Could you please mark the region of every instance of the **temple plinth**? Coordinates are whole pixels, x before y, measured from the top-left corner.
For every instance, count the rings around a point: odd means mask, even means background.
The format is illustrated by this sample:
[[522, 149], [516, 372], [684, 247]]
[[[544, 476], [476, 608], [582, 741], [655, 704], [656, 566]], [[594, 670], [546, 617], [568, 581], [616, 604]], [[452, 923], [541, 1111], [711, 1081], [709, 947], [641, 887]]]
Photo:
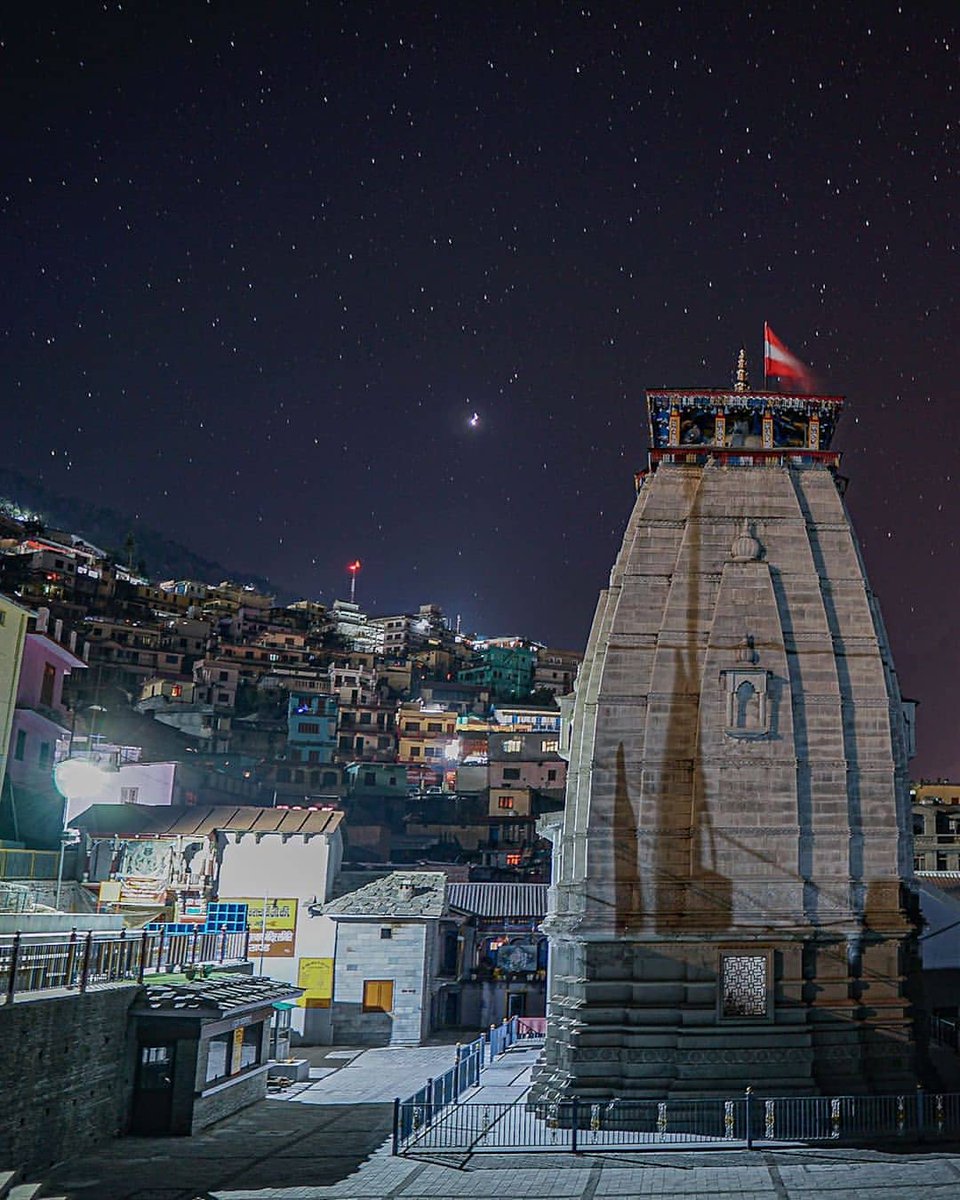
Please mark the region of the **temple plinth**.
[[915, 1083], [912, 1032], [903, 985], [915, 931], [903, 906], [902, 885], [912, 872], [906, 724], [888, 641], [843, 501], [832, 437], [843, 398], [751, 391], [742, 384], [730, 391], [650, 391], [650, 458], [607, 590], [602, 591], [577, 686], [570, 725], [568, 782], [564, 820], [553, 828], [554, 871], [548, 920], [551, 971], [546, 1052], [533, 1084], [537, 1098], [729, 1095], [750, 1085], [762, 1094], [897, 1092]]

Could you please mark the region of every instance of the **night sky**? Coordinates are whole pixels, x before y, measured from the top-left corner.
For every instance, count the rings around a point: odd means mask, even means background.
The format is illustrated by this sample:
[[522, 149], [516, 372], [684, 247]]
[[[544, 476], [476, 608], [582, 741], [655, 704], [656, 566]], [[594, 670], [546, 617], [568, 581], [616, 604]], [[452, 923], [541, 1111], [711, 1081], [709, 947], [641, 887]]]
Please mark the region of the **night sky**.
[[4, 303], [0, 465], [41, 474], [49, 488], [128, 511], [204, 554], [328, 603], [348, 592], [344, 564], [359, 555], [358, 601], [383, 615], [433, 600], [471, 629], [581, 648], [633, 501], [633, 471], [645, 465], [645, 386], [726, 386], [742, 343], [759, 385], [764, 319], [848, 404], [837, 439], [851, 483], [848, 500], [888, 625], [904, 692], [921, 700], [919, 774], [960, 776], [954, 697], [960, 673], [952, 615], [960, 585], [955, 474], [960, 425], [958, 386], [958, 9], [938, 4], [442, 4], [96, 4], [8, 4], [2, 22]]

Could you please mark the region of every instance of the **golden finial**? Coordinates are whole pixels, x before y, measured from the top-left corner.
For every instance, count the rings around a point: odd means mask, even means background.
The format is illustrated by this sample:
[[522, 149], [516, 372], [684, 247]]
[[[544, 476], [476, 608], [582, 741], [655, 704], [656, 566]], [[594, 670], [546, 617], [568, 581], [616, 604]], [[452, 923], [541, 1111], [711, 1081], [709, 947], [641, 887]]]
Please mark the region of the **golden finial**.
[[747, 370], [745, 349], [741, 348], [738, 355], [734, 387], [735, 392], [744, 392], [748, 389], [749, 383]]

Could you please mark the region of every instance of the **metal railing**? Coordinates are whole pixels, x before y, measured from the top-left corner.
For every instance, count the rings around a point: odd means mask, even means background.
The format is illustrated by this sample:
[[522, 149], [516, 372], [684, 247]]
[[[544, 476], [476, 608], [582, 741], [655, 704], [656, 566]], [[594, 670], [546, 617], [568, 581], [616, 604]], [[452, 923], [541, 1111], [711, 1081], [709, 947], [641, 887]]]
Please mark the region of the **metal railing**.
[[401, 1145], [408, 1144], [423, 1121], [434, 1122], [447, 1107], [454, 1103], [463, 1092], [479, 1084], [481, 1070], [486, 1057], [486, 1039], [482, 1036], [466, 1046], [457, 1045], [455, 1064], [443, 1075], [427, 1080], [423, 1087], [405, 1101], [394, 1100], [393, 1151], [395, 1155], [401, 1152]]
[[81, 992], [108, 984], [143, 981], [144, 975], [195, 965], [247, 959], [249, 933], [165, 934], [123, 930], [117, 936], [75, 931], [60, 938], [19, 933], [0, 939], [0, 995], [5, 1003], [12, 1003], [18, 995], [31, 994], [57, 989], [66, 989]]
[[491, 1025], [486, 1038], [489, 1048], [489, 1055], [491, 1059], [500, 1055], [517, 1042], [531, 1038], [542, 1037], [545, 1030], [545, 1019], [514, 1017], [503, 1020], [500, 1026]]
[[955, 1138], [960, 1130], [960, 1094], [913, 1093], [904, 1095], [758, 1098], [748, 1089], [745, 1095], [733, 1099], [608, 1101], [592, 1102], [575, 1098], [557, 1103], [520, 1100], [509, 1103], [469, 1102], [433, 1110], [416, 1097], [397, 1105], [394, 1140], [394, 1154], [425, 1151], [485, 1152], [538, 1151], [599, 1153], [612, 1150], [727, 1148], [789, 1143], [872, 1143], [890, 1141], [914, 1142], [941, 1137]]
[[423, 1126], [430, 1126], [468, 1089], [479, 1086], [481, 1070], [486, 1062], [503, 1053], [516, 1042], [542, 1036], [545, 1019], [513, 1017], [504, 1020], [500, 1026], [491, 1025], [488, 1032], [465, 1046], [457, 1044], [455, 1065], [442, 1075], [427, 1080], [423, 1087], [405, 1100], [394, 1100], [393, 1154], [402, 1153], [402, 1147], [409, 1144]]

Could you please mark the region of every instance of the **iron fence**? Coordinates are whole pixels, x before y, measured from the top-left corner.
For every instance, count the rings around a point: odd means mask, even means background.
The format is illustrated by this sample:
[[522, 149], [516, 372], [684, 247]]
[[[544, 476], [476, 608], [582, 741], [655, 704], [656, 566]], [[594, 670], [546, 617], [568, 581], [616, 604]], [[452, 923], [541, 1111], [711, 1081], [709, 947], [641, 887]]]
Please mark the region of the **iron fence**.
[[501, 1025], [491, 1025], [486, 1038], [489, 1047], [490, 1059], [494, 1058], [505, 1052], [509, 1047], [520, 1041], [544, 1036], [546, 1018], [523, 1018], [515, 1016], [510, 1018], [505, 1018]]
[[909, 1142], [960, 1135], [960, 1094], [934, 1094], [919, 1089], [913, 1094], [882, 1096], [802, 1097], [757, 1097], [750, 1092], [732, 1099], [649, 1100], [593, 1102], [576, 1098], [557, 1103], [520, 1100], [509, 1103], [466, 1102], [434, 1107], [422, 1092], [395, 1106], [394, 1154], [428, 1151], [461, 1153], [527, 1151], [601, 1153], [607, 1151], [682, 1148], [729, 1148], [789, 1143]]
[[84, 992], [95, 986], [128, 981], [141, 982], [145, 974], [202, 964], [241, 960], [247, 957], [248, 933], [167, 934], [123, 931], [118, 935], [72, 932], [59, 938], [18, 933], [0, 940], [0, 993], [9, 1004], [19, 995], [55, 989], [66, 989]]
[[394, 1154], [400, 1153], [401, 1144], [408, 1143], [418, 1127], [417, 1122], [434, 1122], [445, 1108], [452, 1104], [469, 1088], [478, 1086], [481, 1072], [486, 1056], [486, 1039], [482, 1036], [466, 1046], [458, 1046], [454, 1065], [443, 1075], [430, 1079], [406, 1101], [394, 1100], [393, 1147]]
[[481, 1071], [486, 1060], [491, 1061], [518, 1042], [543, 1036], [544, 1019], [514, 1017], [505, 1018], [500, 1026], [492, 1025], [487, 1033], [465, 1046], [457, 1046], [455, 1065], [442, 1075], [428, 1080], [419, 1090], [405, 1100], [395, 1099], [394, 1104], [393, 1153], [397, 1154], [416, 1137], [419, 1130], [437, 1122], [447, 1108], [469, 1089], [479, 1086]]

